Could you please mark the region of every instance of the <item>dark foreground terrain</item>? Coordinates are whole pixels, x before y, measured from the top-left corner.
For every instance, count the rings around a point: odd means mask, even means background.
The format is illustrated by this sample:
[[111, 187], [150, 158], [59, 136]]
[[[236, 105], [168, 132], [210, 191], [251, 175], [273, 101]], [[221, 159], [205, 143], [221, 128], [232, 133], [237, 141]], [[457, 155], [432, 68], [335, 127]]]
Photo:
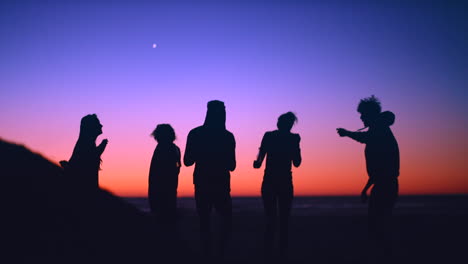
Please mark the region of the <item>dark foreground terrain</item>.
[[[370, 247], [367, 238], [366, 206], [360, 203], [358, 197], [296, 197], [294, 203], [293, 214], [290, 227], [290, 250], [289, 263], [374, 263], [368, 251]], [[468, 196], [408, 196], [400, 198], [399, 204], [395, 210], [393, 233], [394, 257], [392, 263], [464, 263], [468, 261], [467, 247], [468, 231]], [[233, 235], [227, 258], [227, 263], [263, 263], [262, 249], [264, 221], [261, 198], [233, 198], [234, 213], [233, 218]], [[198, 222], [193, 198], [180, 198], [179, 203], [179, 219], [178, 226], [179, 234], [194, 257], [199, 257]], [[135, 205], [143, 211], [148, 211], [146, 198], [126, 198], [127, 201]], [[213, 214], [214, 221], [217, 215]]]
[[[89, 191], [77, 188], [71, 179], [67, 179], [60, 167], [20, 146], [0, 141], [0, 161], [2, 188], [1, 243], [0, 263], [207, 263], [200, 257], [198, 222], [192, 198], [179, 199], [179, 219], [177, 223], [177, 231], [173, 232], [164, 226], [158, 225], [147, 211], [146, 198], [119, 198], [103, 190]], [[367, 241], [365, 207], [354, 197], [298, 197], [295, 201], [290, 227], [290, 248], [289, 263], [369, 263], [369, 245]], [[393, 236], [394, 252], [393, 263], [468, 263], [468, 196], [432, 196], [428, 197], [402, 197], [395, 211]], [[233, 233], [225, 263], [262, 263], [263, 217], [260, 198], [234, 198]], [[216, 225], [216, 215], [212, 217]]]

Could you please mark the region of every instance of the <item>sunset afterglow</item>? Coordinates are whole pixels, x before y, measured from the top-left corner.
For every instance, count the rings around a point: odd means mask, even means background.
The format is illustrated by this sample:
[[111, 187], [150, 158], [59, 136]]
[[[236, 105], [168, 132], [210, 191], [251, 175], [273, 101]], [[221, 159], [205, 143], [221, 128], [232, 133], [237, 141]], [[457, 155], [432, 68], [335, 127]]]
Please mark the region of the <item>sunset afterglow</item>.
[[[235, 135], [237, 168], [231, 175], [232, 196], [259, 196], [264, 166], [257, 170], [252, 168], [264, 132], [276, 129], [277, 116], [288, 111], [296, 113], [299, 120], [292, 132], [301, 134], [302, 166], [293, 169], [294, 195], [357, 195], [367, 180], [363, 145], [338, 136], [335, 129], [340, 126], [354, 131], [362, 127], [356, 108], [360, 99], [374, 94], [381, 100], [383, 110], [393, 111], [397, 117], [392, 129], [398, 141], [401, 154], [400, 189], [402, 194], [443, 194], [468, 193], [467, 163], [468, 123], [466, 103], [468, 82], [466, 19], [463, 11], [448, 5], [415, 7], [400, 1], [377, 6], [360, 4], [330, 4], [326, 1], [231, 1], [223, 2], [132, 1], [124, 2], [86, 1], [76, 4], [70, 1], [54, 1], [42, 4], [33, 1], [23, 4], [1, 3], [0, 80], [0, 138], [27, 146], [56, 163], [70, 157], [78, 136], [80, 119], [87, 114], [96, 113], [103, 125], [103, 133], [97, 140], [110, 139], [102, 158], [100, 186], [122, 196], [146, 196], [149, 166], [156, 143], [150, 134], [158, 123], [170, 123], [175, 130], [177, 146], [184, 152], [188, 131], [204, 122], [207, 101], [217, 99], [225, 102], [227, 114], [226, 128]], [[179, 196], [193, 196], [192, 167], [182, 167], [179, 177]]]

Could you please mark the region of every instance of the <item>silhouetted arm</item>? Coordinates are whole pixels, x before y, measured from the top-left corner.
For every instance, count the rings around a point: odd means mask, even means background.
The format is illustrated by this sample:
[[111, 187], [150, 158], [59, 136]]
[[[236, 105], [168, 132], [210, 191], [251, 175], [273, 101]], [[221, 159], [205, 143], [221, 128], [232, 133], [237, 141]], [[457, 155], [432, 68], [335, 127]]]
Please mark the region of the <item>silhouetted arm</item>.
[[109, 140], [106, 139], [102, 140], [101, 144], [97, 147], [97, 149], [99, 156], [103, 153], [108, 143], [108, 141]]
[[368, 197], [367, 192], [369, 188], [373, 185], [373, 180], [369, 177], [368, 181], [367, 182], [362, 191], [361, 195], [361, 199], [363, 203], [367, 202]]
[[155, 148], [155, 152], [154, 150], [153, 155], [151, 161], [149, 173], [149, 178], [151, 179], [155, 176], [157, 163], [157, 153]]
[[228, 170], [230, 171], [234, 171], [236, 167], [235, 149], [236, 145], [235, 139], [233, 135], [231, 133], [231, 139], [230, 137], [231, 142], [229, 151], [228, 162]]
[[368, 132], [349, 132], [348, 138], [349, 137], [361, 143], [367, 143], [368, 139]]
[[191, 131], [188, 136], [187, 139], [186, 147], [184, 155], [184, 162], [185, 166], [190, 166], [194, 164], [195, 163], [194, 150], [194, 145], [193, 147], [194, 142], [193, 135], [193, 131]]
[[260, 168], [266, 155], [266, 149], [265, 147], [267, 139], [267, 133], [265, 133], [262, 139], [261, 145], [259, 149], [259, 154], [258, 152], [257, 158], [253, 163], [253, 167], [256, 168]]
[[338, 134], [342, 137], [349, 137], [361, 143], [367, 143], [368, 139], [368, 133], [370, 132], [352, 132], [342, 128], [338, 128], [337, 131]]
[[301, 163], [302, 160], [300, 148], [300, 140], [301, 140], [299, 135], [297, 135], [297, 139], [296, 139], [294, 151], [293, 155], [293, 159], [292, 159], [294, 167], [299, 167]]
[[176, 161], [177, 173], [181, 172], [180, 171], [181, 163], [181, 155], [179, 147], [175, 146], [176, 153], [177, 157], [176, 155]]
[[253, 163], [253, 167], [258, 169], [259, 168], [260, 168], [266, 155], [266, 153], [264, 150], [263, 152], [261, 148], [260, 147], [259, 152], [257, 156], [257, 158]]

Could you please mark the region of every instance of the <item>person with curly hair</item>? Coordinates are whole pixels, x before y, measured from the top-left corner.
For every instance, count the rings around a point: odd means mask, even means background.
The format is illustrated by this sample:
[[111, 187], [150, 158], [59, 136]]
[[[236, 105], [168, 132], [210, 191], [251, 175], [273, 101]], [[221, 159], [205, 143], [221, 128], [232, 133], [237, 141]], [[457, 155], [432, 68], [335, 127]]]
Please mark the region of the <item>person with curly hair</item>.
[[[340, 137], [348, 137], [366, 145], [365, 150], [366, 165], [368, 176], [368, 180], [362, 191], [361, 196], [363, 202], [368, 202], [368, 224], [369, 234], [376, 247], [375, 253], [380, 256], [391, 256], [391, 228], [390, 223], [393, 209], [398, 196], [399, 185], [398, 180], [400, 165], [399, 149], [398, 144], [390, 127], [395, 122], [395, 115], [389, 111], [382, 112], [380, 101], [374, 96], [360, 100], [357, 110], [365, 127], [369, 131], [362, 131], [352, 132], [342, 128], [336, 129]], [[369, 199], [367, 192], [373, 186]]]
[[169, 124], [159, 124], [153, 132], [152, 135], [158, 143], [154, 151], [149, 172], [149, 179], [148, 194], [149, 202], [152, 213], [156, 215], [158, 219], [169, 222], [174, 223], [176, 218], [177, 208], [177, 197], [178, 177], [181, 165], [180, 161], [181, 157], [180, 150], [178, 146], [173, 143], [176, 138], [174, 130]]

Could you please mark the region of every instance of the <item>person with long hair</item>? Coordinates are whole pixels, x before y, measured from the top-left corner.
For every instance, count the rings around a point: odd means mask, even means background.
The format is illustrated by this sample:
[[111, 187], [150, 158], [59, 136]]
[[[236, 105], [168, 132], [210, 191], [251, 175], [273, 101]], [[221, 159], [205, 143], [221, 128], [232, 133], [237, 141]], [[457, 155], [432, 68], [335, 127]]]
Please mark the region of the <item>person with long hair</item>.
[[269, 259], [273, 259], [274, 245], [278, 215], [279, 217], [279, 228], [280, 258], [287, 258], [288, 240], [288, 224], [293, 198], [292, 165], [299, 167], [302, 161], [300, 147], [300, 138], [299, 134], [291, 133], [292, 126], [297, 122], [297, 118], [295, 114], [291, 112], [287, 112], [279, 117], [277, 123], [277, 130], [266, 132], [263, 137], [257, 158], [253, 164], [253, 168], [260, 168], [266, 155], [266, 165], [261, 190], [266, 219], [265, 240], [265, 257]]
[[96, 146], [96, 140], [98, 136], [102, 134], [102, 126], [96, 114], [90, 114], [83, 117], [81, 120], [79, 137], [75, 146], [71, 157], [68, 162], [61, 162], [61, 163], [65, 170], [66, 174], [73, 178], [75, 183], [87, 189], [97, 189], [99, 186], [99, 173], [101, 161], [101, 156], [105, 149], [108, 143], [108, 139], [103, 139], [99, 146]]

